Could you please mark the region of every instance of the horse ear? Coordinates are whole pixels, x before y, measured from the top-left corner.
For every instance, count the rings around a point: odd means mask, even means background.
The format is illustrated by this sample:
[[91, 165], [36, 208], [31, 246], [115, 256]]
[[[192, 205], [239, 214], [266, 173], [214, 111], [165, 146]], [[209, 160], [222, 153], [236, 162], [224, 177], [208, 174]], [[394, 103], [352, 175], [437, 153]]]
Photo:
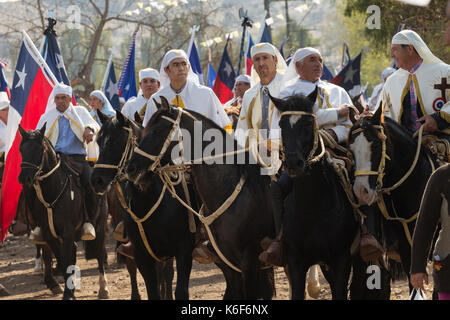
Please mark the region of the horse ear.
[[136, 111], [134, 114], [134, 118], [135, 122], [140, 123], [138, 124], [142, 124], [143, 120], [140, 114]]
[[307, 96], [307, 99], [313, 103], [313, 105], [316, 101], [318, 92], [318, 86], [316, 86], [314, 90]]
[[47, 123], [46, 121], [40, 130], [39, 130], [42, 137], [45, 137], [46, 127]]
[[273, 97], [270, 93], [268, 89], [267, 88], [265, 89], [267, 94], [274, 104], [277, 109], [282, 112], [287, 111], [288, 109], [288, 107], [285, 101], [285, 100]]
[[381, 124], [383, 121], [383, 110], [382, 103], [381, 101], [375, 113], [372, 118], [376, 124]]
[[125, 118], [123, 114], [118, 110], [116, 110], [116, 118], [121, 126], [123, 126], [125, 122], [126, 119]]
[[27, 138], [28, 136], [28, 132], [22, 128], [20, 124], [19, 123], [18, 129], [19, 127], [19, 132], [22, 138]]
[[157, 109], [159, 110], [161, 108], [161, 104], [157, 102], [155, 98], [153, 98], [153, 100]]
[[170, 107], [168, 100], [163, 96], [160, 97], [161, 101], [161, 105], [163, 109], [163, 110], [167, 111], [171, 108]]
[[101, 123], [104, 124], [106, 123], [109, 118], [108, 116], [104, 114], [99, 110], [96, 111]]
[[[142, 133], [143, 129], [141, 123], [129, 120], [128, 122], [131, 129], [132, 129], [133, 133], [136, 137], [141, 138]], [[135, 114], [135, 118], [136, 116], [137, 111]], [[138, 115], [139, 117], [139, 114]]]

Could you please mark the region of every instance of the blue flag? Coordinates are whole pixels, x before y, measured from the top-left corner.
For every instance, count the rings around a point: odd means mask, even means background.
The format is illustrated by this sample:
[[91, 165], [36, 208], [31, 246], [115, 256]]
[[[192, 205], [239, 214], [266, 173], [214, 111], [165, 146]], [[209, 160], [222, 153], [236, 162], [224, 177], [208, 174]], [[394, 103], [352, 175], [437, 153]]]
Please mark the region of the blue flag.
[[361, 91], [360, 68], [362, 51], [354, 59], [350, 60], [348, 64], [332, 79], [331, 83], [335, 84], [344, 88], [350, 95], [350, 96], [354, 97], [358, 95], [363, 91]]
[[211, 88], [213, 88], [216, 77], [216, 72], [210, 62], [208, 62], [208, 69], [207, 82], [207, 86]]
[[191, 65], [192, 70], [198, 77], [200, 85], [204, 85], [204, 80], [201, 68], [200, 60], [197, 49], [195, 43], [195, 41], [193, 41], [189, 56], [189, 61]]
[[321, 80], [331, 81], [334, 77], [330, 70], [327, 68], [325, 64], [323, 64], [323, 71], [322, 75]]
[[113, 64], [112, 60], [110, 65], [109, 70], [107, 70], [108, 74], [104, 90], [105, 95], [110, 102], [112, 106], [115, 110], [119, 110], [121, 109], [120, 105], [119, 96], [118, 84], [116, 78], [114, 66], [114, 62]]
[[42, 55], [53, 74], [59, 82], [70, 86], [70, 83], [64, 64], [63, 58], [56, 39], [56, 34], [52, 27], [56, 24], [56, 21], [54, 20], [49, 22], [49, 27], [44, 31], [45, 36], [44, 45]]
[[269, 27], [266, 22], [265, 24], [264, 22], [264, 29], [260, 40], [259, 43], [266, 42], [272, 44], [272, 38], [270, 32]]
[[137, 95], [135, 73], [135, 41], [137, 30], [136, 30], [133, 35], [131, 44], [128, 55], [125, 62], [119, 81], [118, 87], [119, 89], [119, 96], [120, 96], [127, 100], [132, 97], [136, 97]]

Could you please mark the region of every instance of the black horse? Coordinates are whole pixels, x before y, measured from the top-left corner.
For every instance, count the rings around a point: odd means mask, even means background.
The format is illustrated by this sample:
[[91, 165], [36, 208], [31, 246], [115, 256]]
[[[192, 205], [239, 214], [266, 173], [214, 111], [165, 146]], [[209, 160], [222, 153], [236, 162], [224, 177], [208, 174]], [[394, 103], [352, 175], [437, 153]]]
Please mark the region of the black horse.
[[[373, 116], [363, 117], [357, 120], [353, 119], [354, 124], [349, 134], [349, 148], [353, 152], [355, 161], [355, 180], [353, 188], [356, 195], [361, 203], [379, 207], [385, 213], [393, 233], [398, 242], [398, 250], [404, 270], [409, 279], [409, 272], [411, 261], [411, 247], [409, 238], [413, 235], [415, 224], [415, 216], [418, 212], [421, 200], [427, 181], [433, 170], [434, 160], [429, 152], [422, 146], [417, 154], [417, 143], [408, 131], [390, 118], [383, 118], [381, 105]], [[390, 188], [397, 184], [402, 178], [406, 178], [403, 183], [386, 193], [386, 188]], [[417, 162], [412, 169], [413, 162], [417, 155]], [[410, 175], [406, 173], [412, 168]]]
[[[239, 156], [231, 156], [226, 158], [221, 155], [224, 150], [237, 150], [237, 142], [214, 122], [193, 111], [186, 111], [170, 106], [165, 98], [161, 97], [161, 105], [156, 102], [158, 110], [153, 116], [146, 128], [146, 134], [138, 147], [150, 155], [161, 155], [159, 165], [171, 164], [171, 154], [175, 149], [175, 143], [165, 144], [166, 139], [174, 126], [175, 119], [180, 116], [178, 123], [183, 132], [183, 146], [187, 160], [197, 160], [191, 167], [194, 184], [200, 198], [203, 203], [204, 215], [208, 217], [226, 202], [235, 190], [240, 181], [245, 180], [240, 192], [231, 204], [210, 226], [211, 233], [228, 265], [222, 259], [214, 263], [222, 270], [226, 281], [226, 290], [223, 299], [270, 299], [274, 294], [273, 268], [263, 268], [262, 263], [258, 260], [258, 256], [261, 252], [260, 241], [266, 236], [274, 237], [271, 197], [269, 191], [269, 177], [261, 175], [260, 167], [255, 164], [249, 164], [249, 153], [242, 153], [241, 163], [237, 161]], [[193, 119], [201, 120], [201, 133], [204, 138], [206, 132], [215, 133], [214, 138], [221, 150], [216, 150], [215, 154], [225, 163], [235, 163], [227, 164], [209, 163], [196, 158], [195, 152], [189, 152], [189, 144], [202, 155], [209, 143], [195, 135], [199, 122]], [[137, 182], [145, 180], [138, 178], [146, 174], [150, 165], [157, 165], [154, 161], [139, 154], [135, 153], [127, 169], [129, 177]], [[161, 153], [164, 144], [168, 148]]]
[[[189, 231], [187, 210], [182, 206], [166, 192], [157, 208], [151, 216], [142, 223], [149, 248], [161, 262], [156, 261], [149, 252], [139, 230], [138, 225], [128, 212], [122, 214], [128, 236], [134, 247], [135, 262], [146, 284], [148, 299], [172, 299], [173, 261], [172, 257], [176, 257], [177, 279], [175, 294], [175, 299], [189, 299], [188, 291], [189, 279], [192, 266], [192, 251], [194, 247], [194, 234]], [[102, 126], [97, 139], [100, 149], [98, 164], [108, 164], [119, 165], [130, 139], [140, 140], [142, 128], [134, 122], [126, 118], [118, 110], [115, 117], [108, 118], [99, 112], [99, 116], [102, 122]], [[129, 209], [139, 218], [143, 218], [157, 202], [163, 189], [163, 184], [158, 176], [149, 173], [146, 177], [146, 184], [140, 190], [130, 183], [122, 184], [120, 188], [124, 188]], [[94, 169], [91, 180], [94, 190], [99, 193], [104, 193], [117, 183], [118, 169], [99, 167]]]
[[270, 97], [281, 114], [280, 125], [285, 155], [285, 164], [287, 172], [293, 180], [293, 189], [285, 201], [285, 211], [283, 219], [284, 231], [283, 238], [288, 268], [291, 277], [292, 299], [304, 299], [306, 273], [310, 266], [320, 263], [329, 267], [322, 270], [330, 285], [333, 299], [347, 299], [347, 289], [352, 263], [352, 258], [350, 248], [357, 232], [357, 221], [352, 207], [334, 169], [327, 161], [326, 156], [322, 156], [323, 147], [320, 142], [319, 129], [313, 113], [313, 106], [317, 96], [317, 88], [307, 97], [300, 95], [289, 97], [284, 100]]
[[[48, 203], [52, 210], [52, 214], [48, 214], [47, 209], [41, 204], [33, 214], [37, 224], [41, 229], [44, 240], [53, 252], [64, 274], [65, 286], [63, 299], [75, 299], [74, 292], [76, 285], [77, 270], [76, 265], [76, 242], [80, 239], [85, 209], [83, 195], [84, 193], [76, 178], [64, 168], [65, 164], [57, 165], [61, 160], [48, 139], [44, 135], [46, 125], [42, 129], [28, 132], [19, 126], [19, 130], [22, 137], [20, 148], [22, 156], [21, 171], [19, 177], [19, 181], [26, 190], [33, 192], [33, 199], [28, 203], [36, 203], [37, 194], [35, 186], [39, 184], [42, 195], [42, 200]], [[86, 259], [97, 259], [98, 264], [100, 289], [98, 294], [99, 298], [108, 298], [109, 293], [104, 272], [104, 267], [106, 256], [106, 251], [104, 240], [106, 221], [106, 203], [104, 196], [95, 209], [95, 215], [92, 220], [96, 233], [96, 239], [91, 241], [85, 241], [85, 253]]]

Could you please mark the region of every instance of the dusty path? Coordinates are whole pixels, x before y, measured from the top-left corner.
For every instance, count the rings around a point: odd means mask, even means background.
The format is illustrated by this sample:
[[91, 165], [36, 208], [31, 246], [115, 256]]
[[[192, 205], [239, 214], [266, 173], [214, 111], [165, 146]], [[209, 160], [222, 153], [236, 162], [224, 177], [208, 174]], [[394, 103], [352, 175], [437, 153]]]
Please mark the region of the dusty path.
[[[18, 299], [37, 300], [61, 300], [62, 295], [52, 295], [43, 282], [42, 275], [33, 273], [34, 263], [35, 246], [29, 243], [26, 236], [16, 237], [10, 235], [5, 242], [5, 246], [0, 248], [0, 284], [6, 288], [11, 295], [7, 297], [0, 297], [0, 300]], [[225, 288], [225, 283], [221, 271], [214, 265], [200, 265], [194, 261], [190, 284], [190, 298], [194, 300], [209, 300], [222, 299]], [[106, 271], [110, 292], [110, 299], [130, 299], [131, 293], [130, 281], [126, 268], [116, 265], [114, 251], [114, 241], [109, 237], [107, 241], [108, 264]], [[81, 270], [81, 290], [76, 292], [77, 299], [97, 299], [98, 288], [98, 279], [97, 264], [95, 260], [88, 261], [84, 260], [84, 252], [80, 244], [77, 254], [77, 264]], [[275, 269], [277, 295], [275, 299], [285, 300], [289, 298], [288, 283], [282, 268]], [[391, 299], [395, 300], [404, 299], [409, 299], [407, 281], [398, 281], [392, 285]], [[329, 287], [321, 274], [320, 278], [322, 289], [319, 299], [331, 299]], [[145, 286], [142, 278], [138, 272], [139, 290], [142, 298], [147, 299]], [[426, 294], [431, 297], [431, 284]], [[60, 281], [62, 287], [63, 280], [61, 276]]]

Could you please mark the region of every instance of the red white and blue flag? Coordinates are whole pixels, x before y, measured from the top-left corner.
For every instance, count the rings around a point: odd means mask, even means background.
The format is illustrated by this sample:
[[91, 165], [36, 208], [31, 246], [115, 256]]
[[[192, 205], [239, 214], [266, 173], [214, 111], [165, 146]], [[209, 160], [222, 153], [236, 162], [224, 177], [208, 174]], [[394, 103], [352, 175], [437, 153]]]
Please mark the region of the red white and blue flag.
[[5, 61], [1, 60], [0, 61], [0, 94], [6, 94], [6, 95], [10, 101], [10, 89], [6, 80], [3, 69], [6, 68], [7, 64]]
[[195, 43], [195, 41], [192, 41], [192, 44], [188, 51], [189, 62], [191, 66], [192, 71], [198, 76], [199, 82], [202, 85], [204, 85], [204, 79], [203, 74], [201, 69], [201, 65], [199, 56]]
[[19, 149], [21, 137], [17, 130], [19, 124], [26, 130], [35, 129], [38, 122], [41, 116], [46, 110], [47, 102], [55, 83], [49, 78], [50, 70], [44, 70], [44, 66], [45, 62], [34, 45], [25, 33], [24, 38], [20, 51], [14, 74], [13, 84], [11, 90], [11, 99], [8, 117], [8, 129], [5, 166], [2, 184], [0, 214], [0, 241], [3, 242], [6, 237], [8, 228], [16, 214], [18, 200], [22, 187], [18, 181], [18, 176], [20, 172], [21, 156]]
[[244, 74], [251, 76], [251, 71], [253, 64], [251, 56], [251, 48], [253, 47], [254, 43], [250, 33], [248, 33], [248, 37], [246, 57], [246, 61]]
[[362, 92], [360, 75], [360, 71], [361, 59], [362, 51], [355, 58], [350, 60], [346, 66], [329, 82], [342, 87], [349, 93], [352, 98], [358, 95]]
[[213, 90], [219, 99], [222, 104], [223, 104], [230, 100], [234, 97], [233, 90], [234, 85], [236, 76], [235, 70], [233, 68], [231, 61], [227, 52], [227, 48], [228, 40], [225, 46], [221, 60], [214, 85]]

